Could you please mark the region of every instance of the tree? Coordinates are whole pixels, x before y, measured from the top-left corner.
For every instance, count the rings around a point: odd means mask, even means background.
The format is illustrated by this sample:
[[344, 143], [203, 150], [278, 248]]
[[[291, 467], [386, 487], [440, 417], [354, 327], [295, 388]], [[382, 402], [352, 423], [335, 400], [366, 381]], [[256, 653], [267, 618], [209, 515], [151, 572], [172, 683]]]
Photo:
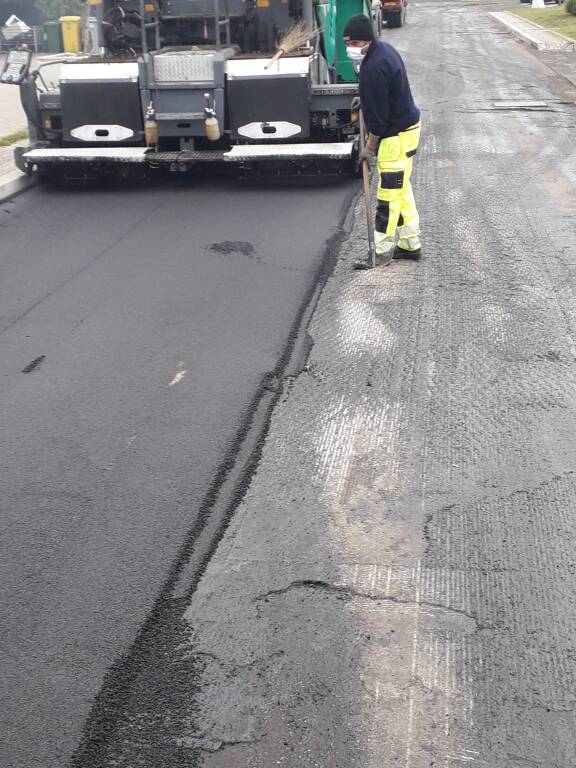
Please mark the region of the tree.
[[63, 15], [78, 15], [82, 10], [83, 4], [81, 0], [34, 0], [35, 6], [49, 19], [57, 19]]

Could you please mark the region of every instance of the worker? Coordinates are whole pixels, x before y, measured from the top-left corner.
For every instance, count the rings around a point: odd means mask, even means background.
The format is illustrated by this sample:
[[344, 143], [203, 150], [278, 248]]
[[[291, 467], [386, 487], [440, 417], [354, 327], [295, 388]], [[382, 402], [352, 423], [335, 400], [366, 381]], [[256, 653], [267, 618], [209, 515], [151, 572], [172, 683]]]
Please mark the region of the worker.
[[375, 38], [372, 22], [366, 15], [358, 14], [348, 20], [342, 32], [347, 54], [358, 72], [360, 102], [368, 135], [365, 147], [361, 153], [360, 160], [372, 164], [375, 154], [379, 179], [375, 225], [375, 245], [377, 264], [388, 265], [393, 258], [418, 260], [421, 254], [419, 217], [410, 181], [414, 156], [417, 151], [421, 134], [420, 113], [413, 99], [403, 60], [394, 47]]

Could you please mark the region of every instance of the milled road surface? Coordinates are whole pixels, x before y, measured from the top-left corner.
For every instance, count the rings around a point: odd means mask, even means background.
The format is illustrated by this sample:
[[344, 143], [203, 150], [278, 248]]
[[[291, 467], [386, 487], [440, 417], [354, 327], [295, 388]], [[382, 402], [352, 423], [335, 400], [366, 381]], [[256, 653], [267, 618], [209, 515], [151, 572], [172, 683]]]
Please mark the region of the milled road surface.
[[130, 648], [162, 589], [168, 589], [184, 547], [193, 545], [196, 528], [224, 471], [222, 466], [259, 395], [275, 384], [266, 376], [280, 367], [299, 311], [330, 260], [328, 241], [337, 234], [355, 182], [248, 184], [230, 181], [74, 192], [34, 190], [0, 206], [0, 484], [2, 505], [0, 557], [1, 765], [12, 768], [63, 768], [80, 741], [82, 728], [107, 670]]
[[[389, 34], [404, 52], [423, 114], [423, 143], [416, 162], [415, 186], [423, 221], [425, 257], [420, 264], [395, 264], [384, 270], [355, 273], [349, 267], [365, 246], [361, 204], [349, 243], [323, 293], [309, 329], [314, 343], [305, 371], [292, 382], [277, 407], [255, 476], [196, 589], [184, 577], [158, 606], [158, 613], [107, 680], [92, 712], [76, 768], [428, 768], [574, 768], [576, 751], [576, 575], [576, 371], [575, 90], [487, 17], [488, 4], [427, 0], [411, 4], [408, 27]], [[496, 101], [545, 101], [544, 108], [500, 107]]]

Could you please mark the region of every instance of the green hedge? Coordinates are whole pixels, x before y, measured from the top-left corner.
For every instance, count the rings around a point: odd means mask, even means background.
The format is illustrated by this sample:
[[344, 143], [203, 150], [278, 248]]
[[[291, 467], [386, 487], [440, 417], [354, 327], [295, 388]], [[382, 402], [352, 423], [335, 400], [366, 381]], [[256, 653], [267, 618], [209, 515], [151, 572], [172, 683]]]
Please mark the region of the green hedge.
[[565, 8], [566, 12], [572, 14], [572, 15], [576, 15], [576, 0], [566, 0], [565, 4]]

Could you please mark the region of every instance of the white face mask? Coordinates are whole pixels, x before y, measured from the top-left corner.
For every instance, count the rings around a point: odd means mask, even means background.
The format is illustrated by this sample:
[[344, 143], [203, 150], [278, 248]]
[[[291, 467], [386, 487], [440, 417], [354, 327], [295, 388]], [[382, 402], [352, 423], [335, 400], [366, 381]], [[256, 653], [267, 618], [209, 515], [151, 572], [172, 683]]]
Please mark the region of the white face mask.
[[364, 60], [365, 54], [362, 48], [350, 46], [346, 46], [346, 55], [354, 64], [358, 65]]

